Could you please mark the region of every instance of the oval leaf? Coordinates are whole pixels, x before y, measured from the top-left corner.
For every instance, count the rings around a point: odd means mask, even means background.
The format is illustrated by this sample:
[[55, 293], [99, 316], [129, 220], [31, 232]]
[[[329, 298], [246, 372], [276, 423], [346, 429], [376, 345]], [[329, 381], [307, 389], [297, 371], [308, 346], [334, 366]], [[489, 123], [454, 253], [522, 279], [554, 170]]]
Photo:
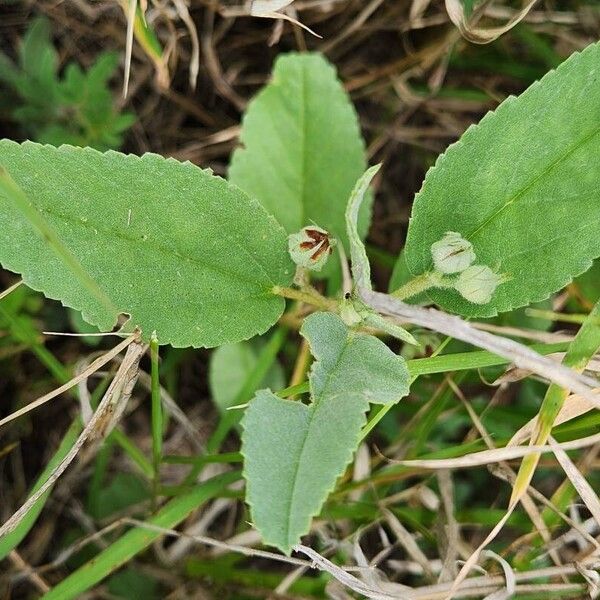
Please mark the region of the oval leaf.
[[405, 361], [396, 355], [377, 338], [348, 330], [341, 319], [332, 313], [314, 313], [305, 320], [301, 332], [309, 342], [316, 360], [310, 374], [311, 404], [307, 406], [299, 401], [283, 400], [268, 390], [259, 391], [247, 409], [243, 421], [242, 451], [245, 460], [244, 472], [247, 483], [247, 501], [251, 508], [253, 522], [266, 542], [288, 552], [309, 529], [312, 516], [318, 514], [327, 496], [350, 461], [357, 446], [369, 403], [395, 403], [408, 393], [409, 376]]
[[0, 263], [7, 269], [21, 274], [27, 285], [84, 313], [86, 321], [104, 330], [114, 327], [119, 312], [131, 315], [131, 324], [140, 328], [147, 339], [155, 329], [160, 342], [180, 346], [213, 346], [249, 338], [268, 329], [282, 314], [285, 300], [272, 294], [273, 285], [288, 286], [295, 270], [288, 256], [286, 233], [257, 202], [224, 180], [192, 165], [150, 154], [139, 157], [112, 152], [102, 153], [86, 148], [43, 146], [29, 142], [20, 145], [4, 139], [0, 144], [0, 161], [53, 231], [117, 309], [110, 312], [75, 276], [10, 200], [0, 193], [0, 227], [7, 242], [0, 247]]
[[[240, 139], [243, 147], [234, 152], [229, 172], [229, 179], [263, 204], [268, 211], [276, 217], [289, 233], [294, 233], [312, 221], [346, 243], [344, 216], [347, 200], [357, 180], [366, 169], [365, 147], [359, 129], [357, 116], [348, 96], [336, 76], [335, 69], [319, 54], [291, 54], [278, 57], [273, 73], [273, 79], [250, 104], [243, 121]], [[364, 237], [368, 226], [371, 195], [362, 207], [359, 229]]]
[[483, 305], [470, 304], [454, 291], [434, 290], [429, 293], [432, 300], [446, 309], [467, 316], [489, 316], [547, 298], [589, 267], [593, 258], [600, 256], [600, 238], [597, 225], [600, 218], [600, 172], [597, 168], [600, 158], [600, 44], [595, 44], [572, 57], [516, 98], [508, 98], [496, 111], [485, 116], [479, 125], [469, 128], [458, 142], [450, 147], [429, 172], [415, 201], [407, 239], [405, 261], [413, 277], [432, 269], [431, 246], [448, 231], [455, 231], [472, 242], [478, 263], [487, 265], [510, 278], [496, 289], [490, 302]]

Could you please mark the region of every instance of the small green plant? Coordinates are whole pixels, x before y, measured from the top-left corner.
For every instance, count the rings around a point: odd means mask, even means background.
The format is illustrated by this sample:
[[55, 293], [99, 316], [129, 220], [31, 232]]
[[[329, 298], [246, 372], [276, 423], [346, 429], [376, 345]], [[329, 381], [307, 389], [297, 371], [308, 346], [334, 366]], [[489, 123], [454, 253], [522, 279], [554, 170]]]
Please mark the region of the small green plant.
[[51, 41], [49, 22], [42, 17], [33, 22], [22, 40], [17, 65], [0, 53], [0, 81], [3, 85], [0, 95], [0, 105], [13, 120], [20, 125], [26, 137], [41, 142], [55, 145], [68, 144], [79, 146], [88, 146], [101, 150], [115, 149], [121, 146], [124, 132], [132, 125], [135, 119], [132, 113], [119, 113], [114, 107], [112, 94], [107, 84], [115, 72], [119, 59], [116, 53], [105, 52], [100, 54], [94, 64], [86, 71], [73, 62], [65, 66], [63, 76], [59, 74], [58, 55]]
[[[572, 57], [517, 98], [510, 98], [450, 147], [429, 172], [415, 202], [407, 240], [388, 295], [373, 291], [364, 240], [370, 219], [370, 186], [380, 167], [368, 167], [355, 113], [332, 67], [318, 54], [289, 54], [278, 59], [272, 80], [249, 106], [242, 125], [242, 147], [234, 153], [228, 181], [188, 164], [150, 154], [139, 157], [89, 149], [0, 141], [0, 228], [12, 243], [0, 246], [0, 262], [34, 289], [82, 312], [86, 321], [106, 331], [125, 313], [129, 319], [124, 331], [138, 330], [142, 340], [182, 347], [216, 347], [210, 383], [219, 394], [227, 425], [208, 445], [213, 453], [245, 408], [241, 424], [246, 494], [252, 521], [267, 542], [289, 554], [305, 532], [350, 462], [356, 447], [388, 410], [406, 396], [415, 378], [436, 366], [436, 357], [408, 363], [375, 335], [391, 335], [412, 345], [419, 342], [401, 324], [413, 323], [479, 346], [589, 398], [595, 380], [559, 365], [512, 341], [476, 330], [457, 316], [487, 317], [545, 299], [588, 269], [600, 252], [597, 224], [600, 214], [599, 130], [600, 88], [595, 75], [600, 58], [599, 43]], [[259, 389], [261, 385], [282, 386], [272, 362], [286, 334], [280, 327], [265, 344], [252, 346], [246, 341], [271, 329], [287, 310], [287, 317], [300, 319], [299, 331], [315, 360], [291, 389]], [[198, 504], [180, 498], [158, 512], [152, 523], [171, 528]], [[108, 551], [82, 569], [88, 588], [115, 568]], [[85, 589], [72, 575], [56, 587], [46, 598], [72, 597]], [[125, 536], [138, 552], [154, 539], [136, 529]], [[254, 378], [227, 382], [227, 364], [254, 372]], [[439, 305], [454, 315], [411, 304], [417, 297]], [[325, 295], [312, 284], [315, 265], [330, 292]], [[131, 548], [120, 541], [112, 556], [131, 557]], [[586, 357], [598, 347], [596, 334], [586, 348]], [[296, 303], [311, 307], [312, 315], [296, 311]], [[371, 404], [381, 407], [367, 417]], [[253, 397], [244, 408], [244, 393]]]

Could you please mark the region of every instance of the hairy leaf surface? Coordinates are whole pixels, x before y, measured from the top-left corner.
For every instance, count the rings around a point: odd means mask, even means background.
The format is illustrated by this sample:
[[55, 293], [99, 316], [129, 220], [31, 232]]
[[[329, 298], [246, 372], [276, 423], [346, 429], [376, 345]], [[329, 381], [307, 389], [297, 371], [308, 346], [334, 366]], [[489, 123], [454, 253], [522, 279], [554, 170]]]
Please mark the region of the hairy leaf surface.
[[414, 204], [405, 253], [406, 264], [412, 275], [418, 275], [432, 268], [431, 245], [449, 231], [455, 231], [471, 241], [479, 264], [485, 264], [511, 278], [496, 288], [491, 302], [482, 306], [469, 303], [454, 291], [436, 290], [430, 292], [431, 299], [446, 309], [468, 316], [488, 316], [544, 299], [587, 269], [594, 258], [600, 255], [600, 172], [596, 166], [600, 161], [600, 44], [595, 44], [570, 58], [517, 98], [510, 97], [478, 124], [468, 129], [459, 142], [450, 147], [429, 172]]
[[396, 355], [377, 338], [348, 330], [339, 317], [330, 313], [314, 313], [305, 320], [301, 332], [309, 342], [316, 360], [310, 374], [311, 405], [280, 399], [269, 390], [259, 391], [247, 409], [243, 421], [242, 451], [245, 459], [245, 475], [247, 482], [247, 500], [251, 508], [253, 521], [266, 542], [288, 552], [309, 529], [311, 517], [319, 513], [327, 496], [351, 459], [358, 443], [369, 402], [385, 404], [396, 402], [408, 393], [409, 376], [405, 361]]
[[29, 286], [82, 312], [86, 320], [104, 330], [114, 327], [119, 311], [131, 315], [131, 324], [140, 327], [146, 339], [156, 329], [159, 341], [179, 346], [212, 346], [248, 338], [267, 330], [281, 315], [285, 302], [271, 292], [274, 285], [289, 285], [294, 269], [288, 256], [286, 233], [258, 203], [224, 180], [194, 166], [148, 153], [142, 157], [64, 146], [57, 148], [27, 142], [21, 145], [7, 140], [0, 141], [0, 161], [61, 241], [112, 302], [117, 311], [109, 311], [81, 283], [8, 198], [0, 195], [0, 228], [4, 240], [0, 247], [0, 263], [6, 268], [21, 274]]
[[[243, 147], [234, 152], [229, 172], [229, 179], [263, 204], [291, 234], [314, 221], [343, 241], [347, 240], [344, 223], [346, 203], [356, 181], [366, 169], [365, 151], [358, 124], [357, 115], [332, 66], [319, 54], [290, 54], [279, 57], [275, 65], [272, 80], [251, 103], [244, 117], [240, 139]], [[362, 236], [366, 233], [370, 211], [370, 202], [366, 201], [361, 212], [360, 229]]]

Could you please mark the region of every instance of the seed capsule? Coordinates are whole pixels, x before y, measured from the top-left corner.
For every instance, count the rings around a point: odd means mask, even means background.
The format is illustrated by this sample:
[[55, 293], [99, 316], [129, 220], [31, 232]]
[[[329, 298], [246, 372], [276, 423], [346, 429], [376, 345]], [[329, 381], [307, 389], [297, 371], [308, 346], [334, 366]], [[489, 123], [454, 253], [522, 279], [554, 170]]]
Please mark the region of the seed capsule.
[[460, 274], [454, 285], [457, 291], [467, 300], [476, 304], [485, 304], [490, 301], [495, 290], [502, 281], [502, 276], [492, 271], [488, 266], [482, 265], [474, 265], [469, 267]]
[[446, 274], [457, 273], [463, 271], [475, 261], [475, 255], [472, 244], [456, 232], [449, 231], [445, 233], [444, 237], [440, 240], [432, 244], [431, 251], [436, 270]]
[[328, 232], [317, 226], [309, 226], [303, 228], [300, 232], [291, 234], [288, 239], [288, 245], [290, 254], [293, 261], [299, 266], [311, 270], [320, 271], [327, 261], [335, 244], [335, 240], [330, 237]]

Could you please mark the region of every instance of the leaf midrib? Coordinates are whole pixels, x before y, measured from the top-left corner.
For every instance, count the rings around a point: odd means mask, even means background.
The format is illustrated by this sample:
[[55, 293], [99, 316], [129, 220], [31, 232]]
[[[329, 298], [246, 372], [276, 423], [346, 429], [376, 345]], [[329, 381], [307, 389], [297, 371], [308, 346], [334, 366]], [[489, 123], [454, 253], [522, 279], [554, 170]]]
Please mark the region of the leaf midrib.
[[[200, 260], [196, 257], [181, 253], [153, 241], [151, 249], [161, 251], [164, 255], [174, 257], [183, 261], [187, 260], [192, 263], [217, 273], [228, 276], [234, 279], [244, 281], [259, 289], [263, 286], [257, 284], [255, 279], [248, 277], [245, 271], [232, 271], [220, 266], [216, 266], [204, 261]], [[140, 241], [133, 237], [126, 235], [120, 230], [111, 231], [99, 226], [94, 222], [89, 221], [84, 222], [67, 214], [59, 212], [50, 208], [37, 206], [37, 209], [41, 212], [46, 213], [57, 219], [61, 219], [67, 223], [100, 233], [106, 238], [116, 237], [139, 247]], [[268, 280], [269, 284], [274, 285], [276, 284], [255, 257], [253, 257], [256, 264], [261, 266], [262, 271]]]
[[[231, 275], [231, 271], [224, 269], [215, 267], [199, 260], [188, 256], [180, 255], [161, 246], [157, 246], [165, 254], [171, 254], [175, 256], [180, 256], [184, 258], [188, 258], [197, 264], [209, 267], [213, 271], [227, 275]], [[270, 276], [266, 271], [264, 266], [247, 250], [243, 244], [237, 244], [236, 248], [246, 254], [250, 259], [266, 277], [270, 284], [275, 284]], [[181, 163], [175, 161], [173, 162], [191, 173], [197, 174], [196, 170], [206, 175], [205, 171], [190, 163]], [[117, 230], [117, 235], [122, 239], [134, 242], [137, 241], [124, 235]], [[145, 160], [150, 163], [151, 161], [146, 159], [144, 154], [140, 157], [133, 157], [140, 163], [144, 163]], [[222, 192], [229, 188], [229, 184], [225, 181], [215, 176], [215, 180], [225, 184], [225, 188]], [[214, 214], [217, 219], [223, 224], [221, 214], [217, 210]], [[39, 210], [44, 210], [50, 214], [54, 214], [49, 208], [37, 206]], [[80, 150], [86, 151], [86, 149], [71, 148], [71, 153], [78, 154]], [[61, 178], [65, 185], [69, 186], [70, 182], [68, 178], [64, 176]], [[107, 183], [119, 189], [115, 182], [108, 178]], [[49, 164], [48, 158], [42, 154], [40, 158]], [[102, 230], [105, 235], [111, 235], [106, 230], [96, 227], [99, 231]], [[244, 279], [252, 284], [252, 279], [236, 276], [240, 279]], [[221, 231], [228, 232], [227, 223], [225, 227], [221, 227]], [[73, 223], [77, 225], [82, 224], [82, 222], [75, 219]], [[65, 219], [72, 219], [72, 217], [65, 215], [61, 217]], [[62, 154], [60, 148], [54, 150], [58, 154]], [[105, 160], [108, 153], [100, 153]], [[167, 163], [174, 160], [168, 158], [163, 160]], [[61, 177], [61, 173], [57, 172], [55, 177]], [[130, 160], [130, 154], [125, 157]], [[230, 231], [227, 237], [231, 237]], [[149, 155], [156, 157], [159, 155]], [[253, 202], [249, 197], [246, 198]], [[255, 205], [259, 206], [258, 201]], [[39, 147], [37, 150], [39, 155]], [[211, 173], [210, 177], [214, 177]], [[70, 154], [67, 151], [66, 155]], [[60, 213], [55, 213], [60, 216]]]
[[321, 394], [318, 398], [314, 398], [310, 405], [306, 407], [310, 412], [309, 418], [305, 434], [303, 438], [298, 460], [296, 463], [293, 476], [293, 482], [288, 504], [288, 516], [285, 533], [286, 540], [290, 545], [290, 535], [292, 514], [292, 508], [294, 504], [298, 482], [298, 474], [306, 447], [306, 443], [313, 421], [316, 407], [327, 395], [327, 391], [333, 374], [339, 365], [344, 355], [355, 340], [348, 335], [344, 346], [339, 353], [332, 369], [328, 371]]
[[301, 209], [300, 214], [300, 228], [305, 227], [306, 211], [306, 166], [307, 162], [306, 149], [307, 132], [306, 131], [306, 105], [307, 101], [306, 92], [306, 68], [305, 61], [301, 61], [301, 96], [300, 117], [301, 125], [300, 129], [301, 133], [301, 163], [300, 186]]
[[584, 137], [572, 147], [545, 168], [528, 183], [519, 190], [494, 212], [479, 226], [466, 237], [470, 240], [489, 224], [493, 220], [497, 217], [507, 208], [513, 204], [530, 190], [539, 181], [547, 175], [556, 167], [569, 158], [574, 153], [585, 145], [600, 133], [600, 125], [588, 135]]
[[[564, 161], [575, 152], [584, 146], [596, 136], [600, 133], [600, 125], [590, 133], [576, 143], [564, 153], [546, 167], [529, 182], [516, 192], [489, 216], [483, 223], [479, 225], [469, 234], [464, 237], [470, 241], [485, 228], [508, 207], [514, 204], [520, 198], [528, 192], [536, 183]], [[433, 264], [429, 250], [428, 251], [429, 258], [428, 267], [424, 270], [431, 270]], [[410, 267], [407, 263], [411, 275], [415, 276]]]

